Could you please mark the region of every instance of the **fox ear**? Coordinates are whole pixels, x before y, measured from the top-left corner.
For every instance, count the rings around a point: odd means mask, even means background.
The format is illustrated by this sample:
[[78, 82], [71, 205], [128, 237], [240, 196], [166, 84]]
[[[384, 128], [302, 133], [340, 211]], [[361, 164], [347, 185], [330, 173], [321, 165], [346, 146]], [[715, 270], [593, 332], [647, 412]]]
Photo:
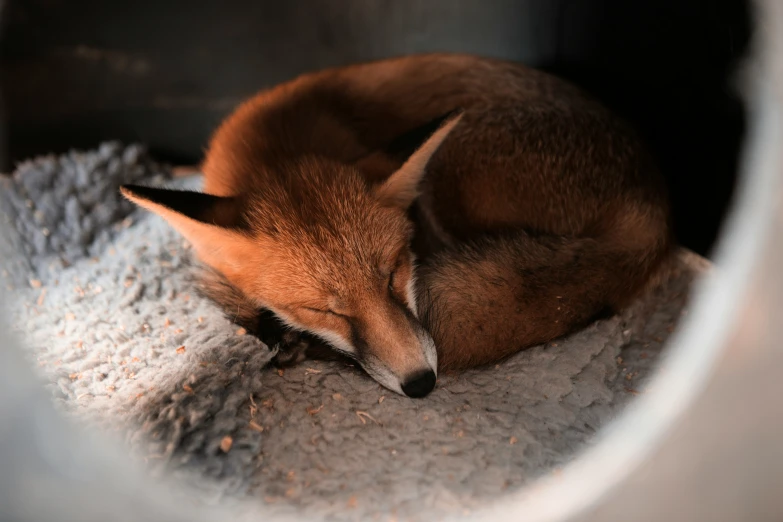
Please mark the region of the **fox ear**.
[[119, 189], [123, 196], [140, 206], [162, 217], [188, 240], [207, 263], [211, 264], [210, 259], [219, 249], [224, 257], [222, 261], [231, 263], [231, 246], [241, 247], [247, 239], [241, 232], [242, 219], [236, 199], [232, 197], [220, 197], [202, 193], [131, 185], [124, 185]]
[[418, 196], [419, 183], [424, 175], [429, 161], [463, 116], [462, 110], [451, 112], [414, 131], [418, 134], [426, 131], [429, 136], [408, 158], [401, 167], [390, 176], [379, 186], [375, 190], [376, 196], [385, 204], [406, 209], [413, 203]]
[[176, 228], [181, 224], [193, 222], [194, 227], [197, 223], [224, 228], [239, 228], [240, 216], [235, 198], [215, 196], [203, 193], [132, 185], [125, 185], [120, 188], [122, 195], [140, 206], [159, 215], [168, 221]]

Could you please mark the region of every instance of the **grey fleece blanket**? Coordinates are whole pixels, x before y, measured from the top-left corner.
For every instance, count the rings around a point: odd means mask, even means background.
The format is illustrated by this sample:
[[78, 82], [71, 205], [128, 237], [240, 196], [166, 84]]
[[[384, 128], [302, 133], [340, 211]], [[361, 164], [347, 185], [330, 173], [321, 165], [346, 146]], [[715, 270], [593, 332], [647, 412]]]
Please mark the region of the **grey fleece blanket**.
[[281, 372], [268, 365], [274, 352], [230, 323], [215, 306], [198, 295], [188, 275], [189, 246], [159, 218], [135, 209], [117, 195], [118, 185], [133, 182], [198, 186], [200, 179], [172, 180], [166, 169], [152, 162], [141, 147], [108, 143], [91, 152], [40, 158], [22, 165], [4, 182], [0, 201], [4, 219], [2, 283], [10, 294], [8, 315], [29, 346], [29, 357], [49, 386], [53, 400], [68, 413], [118, 437], [156, 476], [165, 473], [199, 490], [198, 501], [221, 502], [250, 499], [266, 512], [286, 512], [353, 520], [426, 519], [465, 512], [545, 474], [556, 472], [636, 395], [642, 393], [663, 344], [685, 309], [689, 285], [706, 264], [698, 257], [684, 253], [668, 281], [619, 316], [596, 323], [570, 337], [526, 351], [497, 366], [440, 377], [435, 393], [420, 401], [390, 394], [356, 368], [335, 362], [309, 362]]

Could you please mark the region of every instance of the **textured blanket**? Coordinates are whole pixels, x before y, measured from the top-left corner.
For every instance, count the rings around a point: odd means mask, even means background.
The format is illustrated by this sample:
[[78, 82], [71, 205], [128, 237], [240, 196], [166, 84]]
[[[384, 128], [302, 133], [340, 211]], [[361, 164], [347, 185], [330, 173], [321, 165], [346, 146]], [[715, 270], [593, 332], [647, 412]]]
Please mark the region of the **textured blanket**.
[[308, 362], [280, 371], [268, 364], [275, 353], [231, 323], [215, 306], [198, 295], [188, 275], [189, 246], [159, 218], [139, 211], [118, 196], [117, 186], [129, 182], [199, 187], [200, 178], [173, 179], [167, 169], [152, 162], [141, 147], [106, 143], [96, 151], [41, 158], [23, 164], [3, 185], [2, 284], [10, 294], [8, 315], [29, 346], [29, 358], [50, 386], [52, 397], [64, 411], [115, 435], [157, 475], [165, 473], [198, 489], [201, 502], [226, 502], [252, 498], [265, 512], [290, 512], [352, 520], [424, 519], [464, 513], [544, 474], [557, 472], [637, 395], [643, 392], [664, 342], [683, 313], [691, 280], [707, 265], [699, 258], [684, 252], [668, 281], [620, 315], [597, 323], [565, 339], [522, 352], [501, 365], [440, 378], [436, 390], [424, 400], [412, 400], [389, 393], [356, 368], [342, 362]]

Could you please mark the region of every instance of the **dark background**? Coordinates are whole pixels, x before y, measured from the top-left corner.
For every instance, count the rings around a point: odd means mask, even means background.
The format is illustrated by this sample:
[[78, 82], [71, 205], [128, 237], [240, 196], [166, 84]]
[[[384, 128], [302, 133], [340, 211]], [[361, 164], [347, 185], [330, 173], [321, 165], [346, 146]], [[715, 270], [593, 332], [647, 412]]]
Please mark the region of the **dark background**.
[[311, 0], [251, 1], [7, 0], [0, 21], [0, 87], [4, 100], [5, 128], [0, 124], [0, 169], [7, 172], [14, 162], [37, 154], [92, 147], [107, 139], [145, 142], [158, 159], [188, 165], [198, 162], [210, 132], [237, 103], [259, 89], [315, 68], [415, 52], [461, 51], [517, 60], [552, 71], [583, 86], [637, 126], [649, 143], [669, 182], [674, 205], [676, 232], [681, 242], [700, 253], [709, 253], [734, 187], [737, 158], [744, 127], [743, 109], [734, 93], [731, 75], [750, 38], [747, 0]]

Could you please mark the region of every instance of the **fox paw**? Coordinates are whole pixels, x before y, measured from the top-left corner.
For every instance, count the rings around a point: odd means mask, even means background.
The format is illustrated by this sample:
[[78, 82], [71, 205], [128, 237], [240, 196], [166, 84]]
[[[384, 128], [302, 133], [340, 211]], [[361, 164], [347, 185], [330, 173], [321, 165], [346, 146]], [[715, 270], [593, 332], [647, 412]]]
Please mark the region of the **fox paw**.
[[295, 331], [283, 332], [280, 342], [269, 348], [278, 350], [272, 360], [272, 364], [278, 368], [291, 367], [307, 359], [307, 353], [310, 343], [303, 335]]
[[289, 329], [270, 310], [259, 310], [251, 331], [275, 353], [271, 363], [278, 368], [291, 367], [307, 359], [322, 360], [333, 360], [340, 359], [334, 351], [322, 341], [308, 333]]

